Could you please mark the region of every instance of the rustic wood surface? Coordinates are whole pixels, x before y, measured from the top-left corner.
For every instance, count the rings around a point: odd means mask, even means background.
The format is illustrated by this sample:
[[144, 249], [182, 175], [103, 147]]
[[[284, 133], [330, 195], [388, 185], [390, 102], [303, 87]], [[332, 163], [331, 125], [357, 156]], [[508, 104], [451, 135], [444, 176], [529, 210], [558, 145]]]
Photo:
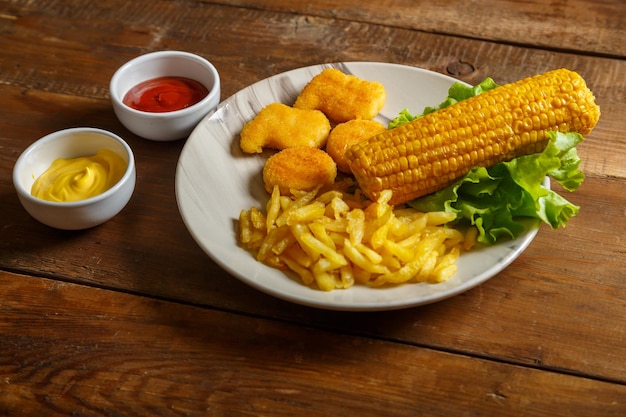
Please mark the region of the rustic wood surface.
[[[0, 5], [0, 303], [0, 415], [27, 416], [217, 415], [226, 416], [358, 415], [363, 416], [626, 416], [626, 167], [626, 117], [626, 3], [620, 0], [490, 1], [320, 1], [292, 2], [285, 0], [163, 1], [84, 0], [37, 2], [26, 0], [1, 0]], [[174, 194], [174, 170], [185, 140], [158, 144], [132, 135], [116, 120], [110, 104], [108, 83], [116, 68], [140, 53], [173, 48], [198, 53], [213, 62], [222, 75], [222, 99], [263, 78], [306, 65], [338, 61], [374, 61], [404, 64], [444, 73], [474, 84], [489, 75], [501, 84], [561, 66], [576, 70], [586, 79], [603, 111], [600, 123], [579, 147], [586, 179], [581, 189], [567, 198], [583, 208], [564, 230], [542, 227], [534, 242], [510, 267], [477, 288], [450, 299], [422, 307], [387, 312], [355, 313], [318, 310], [278, 300], [248, 287], [221, 269], [196, 245], [181, 220]], [[32, 141], [55, 130], [86, 125], [108, 129], [126, 138], [135, 153], [138, 173], [137, 188], [127, 208], [106, 224], [84, 232], [57, 231], [36, 222], [21, 208], [10, 177], [17, 157]]]

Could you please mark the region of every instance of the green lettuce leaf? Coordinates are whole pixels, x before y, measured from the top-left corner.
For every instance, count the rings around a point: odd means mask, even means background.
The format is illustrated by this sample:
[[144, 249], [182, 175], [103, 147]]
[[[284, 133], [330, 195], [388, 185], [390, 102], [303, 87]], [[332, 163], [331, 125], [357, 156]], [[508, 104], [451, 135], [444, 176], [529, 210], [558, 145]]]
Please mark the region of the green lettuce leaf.
[[[543, 152], [514, 159], [489, 168], [475, 167], [465, 176], [450, 186], [435, 193], [410, 202], [409, 205], [423, 211], [444, 211], [456, 213], [456, 222], [468, 222], [478, 228], [478, 241], [485, 244], [492, 244], [503, 238], [516, 238], [526, 230], [521, 218], [539, 219], [554, 228], [565, 226], [569, 219], [578, 213], [579, 207], [574, 205], [558, 194], [542, 184], [547, 175], [568, 191], [577, 190], [584, 178], [584, 174], [578, 168], [580, 161], [575, 146], [584, 139], [580, 134], [549, 132], [550, 140]], [[468, 98], [475, 96], [499, 86], [491, 78], [487, 78], [473, 88], [457, 82], [450, 87], [447, 98], [436, 107], [426, 107], [421, 114], [413, 115], [406, 108], [389, 124], [389, 128], [393, 128]]]
[[489, 168], [475, 167], [465, 176], [450, 186], [435, 193], [410, 202], [409, 205], [423, 211], [443, 211], [455, 213], [457, 217], [457, 222], [468, 221], [479, 230], [478, 241], [485, 244], [492, 244], [502, 238], [515, 238], [525, 231], [524, 224], [518, 221], [519, 217], [539, 219], [554, 228], [565, 226], [570, 218], [578, 214], [578, 207], [544, 185], [545, 176], [550, 177], [568, 191], [574, 191], [579, 187], [584, 179], [584, 173], [578, 169], [580, 162], [575, 146], [584, 139], [580, 134], [572, 133], [549, 132], [549, 142], [543, 152], [516, 158], [510, 161], [497, 164]]

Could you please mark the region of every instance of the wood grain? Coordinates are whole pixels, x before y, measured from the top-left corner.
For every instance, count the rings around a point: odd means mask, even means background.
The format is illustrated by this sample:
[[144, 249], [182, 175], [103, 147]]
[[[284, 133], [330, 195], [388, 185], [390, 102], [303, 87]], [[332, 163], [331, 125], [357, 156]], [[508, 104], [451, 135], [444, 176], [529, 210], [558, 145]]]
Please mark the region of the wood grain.
[[[0, 415], [340, 415], [347, 409], [359, 415], [471, 415], [557, 415], [616, 416], [626, 414], [626, 302], [626, 188], [624, 181], [626, 74], [624, 32], [626, 3], [617, 0], [438, 2], [381, 1], [371, 2], [264, 0], [124, 2], [120, 0], [39, 2], [13, 0], [0, 2], [0, 307]], [[223, 271], [193, 242], [177, 211], [174, 182], [176, 163], [184, 142], [156, 143], [131, 135], [116, 119], [109, 103], [108, 82], [114, 71], [125, 61], [144, 52], [176, 48], [201, 54], [213, 62], [222, 75], [223, 99], [263, 78], [298, 67], [332, 61], [382, 61], [427, 68], [474, 84], [489, 75], [502, 84], [557, 67], [573, 68], [584, 76], [602, 108], [601, 122], [578, 148], [587, 177], [580, 191], [564, 195], [582, 209], [564, 230], [543, 227], [530, 247], [510, 267], [481, 286], [449, 300], [418, 308], [378, 313], [348, 313], [317, 310], [280, 301], [248, 287]], [[101, 227], [79, 232], [57, 231], [35, 222], [20, 206], [11, 181], [11, 170], [19, 154], [35, 139], [57, 129], [86, 125], [104, 128], [124, 136], [135, 152], [138, 174], [136, 193], [122, 213]]]
[[[92, 288], [0, 272], [0, 281], [4, 294], [0, 313], [5, 319], [0, 324], [0, 367], [3, 377], [0, 395], [0, 410], [3, 414], [40, 415], [152, 415], [321, 416], [350, 414], [364, 416], [425, 414], [430, 416], [485, 415], [515, 416], [530, 412], [534, 415], [551, 415], [556, 407], [562, 415], [591, 415], [618, 416], [626, 410], [626, 387], [553, 372], [547, 372], [375, 339], [345, 335], [246, 316], [159, 301]], [[75, 331], [76, 323], [81, 323], [81, 331]]]
[[626, 57], [626, 46], [623, 41], [625, 28], [626, 4], [620, 0], [604, 0], [591, 3], [583, 0], [554, 0], [547, 2], [540, 0], [510, 1], [492, 0], [469, 2], [462, 0], [449, 0], [445, 2], [401, 0], [391, 0], [359, 3], [357, 8], [351, 0], [327, 1], [311, 3], [299, 2], [295, 3], [288, 0], [226, 0], [219, 3], [289, 12], [294, 12], [344, 20], [372, 23], [379, 25], [404, 28], [438, 34], [444, 34], [507, 44], [529, 46], [548, 50], [575, 52], [584, 55]]
[[[285, 308], [228, 277], [196, 247], [180, 220], [174, 196], [174, 173], [177, 156], [184, 142], [158, 144], [140, 139], [125, 132], [115, 120], [107, 100], [104, 77], [97, 67], [114, 69], [110, 62], [96, 56], [85, 68], [62, 68], [38, 80], [41, 85], [52, 86], [58, 93], [26, 88], [36, 81], [16, 71], [2, 72], [7, 82], [24, 86], [6, 88], [2, 99], [7, 110], [0, 117], [22, 141], [7, 143], [1, 166], [7, 170], [31, 137], [89, 120], [98, 126], [113, 130], [127, 137], [137, 156], [138, 178], [137, 192], [123, 213], [103, 227], [84, 232], [64, 232], [52, 230], [36, 223], [21, 209], [7, 175], [0, 183], [0, 191], [8, 201], [0, 245], [2, 266], [42, 276], [92, 284], [160, 297], [250, 311], [261, 309], [268, 314], [284, 317]], [[580, 148], [589, 178], [586, 186], [575, 195], [582, 198], [583, 213], [562, 233], [543, 232], [523, 259], [533, 260], [533, 254], [567, 241], [557, 264], [537, 255], [537, 259], [529, 265], [540, 279], [545, 274], [572, 276], [573, 282], [594, 280], [600, 287], [573, 286], [561, 282], [554, 288], [543, 288], [547, 283], [529, 281], [520, 291], [520, 300], [537, 293], [560, 292], [584, 301], [587, 291], [602, 293], [610, 279], [623, 278], [623, 222], [617, 224], [621, 231], [615, 234], [615, 246], [606, 248], [593, 243], [599, 232], [613, 234], [616, 225], [594, 221], [601, 213], [606, 215], [607, 201], [614, 207], [609, 216], [619, 219], [624, 200], [621, 181], [604, 181], [603, 176], [622, 176], [623, 168], [615, 148], [604, 142], [593, 142], [593, 134]], [[504, 342], [508, 335], [481, 328], [460, 329], [446, 331], [434, 340], [426, 339], [423, 343], [435, 345], [448, 343], [467, 331], [488, 333], [473, 341], [503, 339], [501, 350], [511, 349], [511, 343]], [[598, 82], [610, 96], [604, 96], [602, 120], [615, 125], [624, 124], [614, 102], [619, 101], [621, 92], [610, 88], [607, 82], [591, 77], [590, 83]], [[239, 35], [251, 38], [258, 29], [258, 11], [239, 12], [237, 30], [248, 31]], [[539, 361], [537, 345], [544, 341], [525, 337], [526, 347], [511, 360], [532, 363]], [[482, 289], [471, 295], [494, 302], [481, 312], [479, 321], [490, 321], [503, 312], [503, 306], [497, 304], [498, 297], [484, 297]], [[516, 310], [514, 305], [504, 310], [513, 322], [526, 323], [537, 321], [537, 312]], [[586, 253], [587, 259], [611, 259], [597, 263], [603, 270], [581, 276], [576, 274], [589, 268], [579, 268], [581, 253]], [[578, 356], [565, 358], [555, 353], [546, 365], [578, 370]], [[19, 67], [45, 68], [56, 64], [41, 51], [42, 57], [37, 63], [26, 61], [32, 57], [21, 55]], [[187, 23], [190, 18], [184, 10], [168, 10], [178, 4], [157, 3], [156, 8]], [[293, 23], [293, 16], [271, 14], [276, 35], [285, 27]], [[539, 326], [546, 326], [555, 320], [573, 317], [565, 310], [540, 316]], [[604, 317], [609, 312], [624, 312], [618, 298], [602, 305], [599, 316]], [[480, 49], [477, 42], [446, 38], [441, 41], [462, 48]], [[284, 44], [284, 59], [301, 44], [313, 40], [310, 36]], [[585, 361], [579, 372], [596, 374], [601, 356], [597, 360]], [[623, 379], [626, 371], [620, 367], [599, 371], [611, 378]], [[478, 344], [468, 349], [474, 352], [505, 355], [496, 349]], [[69, 19], [80, 17], [61, 10], [56, 24], [69, 25]], [[325, 22], [329, 30], [345, 33], [345, 23], [330, 21]], [[502, 274], [509, 282], [520, 280], [514, 267]], [[42, 17], [30, 19], [33, 26], [51, 25], [50, 20]], [[561, 345], [548, 343], [541, 353], [558, 351]], [[612, 343], [598, 345], [600, 351], [614, 352]], [[95, 79], [80, 79], [78, 72], [94, 73]], [[512, 54], [525, 52], [510, 46], [501, 46]], [[24, 36], [23, 44], [27, 43], [29, 34], [16, 30], [15, 35]], [[99, 92], [93, 97], [82, 97], [86, 90]], [[577, 322], [567, 322], [566, 328], [576, 331]], [[255, 58], [246, 55], [240, 58], [244, 64]], [[399, 37], [408, 35], [400, 30], [389, 34]], [[607, 333], [591, 339], [606, 339], [614, 335]], [[232, 10], [226, 9], [216, 15], [220, 19]], [[476, 317], [470, 316], [466, 322], [473, 327]], [[601, 124], [598, 136], [608, 136]], [[147, 233], [149, 238], [137, 240], [135, 236]], [[268, 49], [260, 42], [254, 46], [260, 50]], [[118, 13], [130, 13], [139, 12], [124, 8]], [[608, 155], [599, 158], [598, 146]], [[576, 250], [569, 250], [572, 241], [576, 243]], [[34, 241], [40, 250], [30, 250]], [[615, 328], [619, 323], [611, 321], [609, 328]], [[486, 54], [476, 57], [489, 62]], [[585, 199], [584, 190], [594, 193]], [[609, 315], [612, 320], [618, 320], [620, 315]], [[17, 57], [17, 48], [8, 49]], [[565, 63], [569, 56], [563, 55], [560, 59]], [[65, 35], [74, 38], [77, 32]], [[93, 87], [84, 87], [98, 80]], [[419, 37], [434, 38], [421, 33]], [[286, 308], [292, 315], [294, 307]], [[336, 319], [330, 314], [329, 323]], [[588, 59], [590, 70], [593, 59]], [[221, 45], [227, 50], [233, 46]]]

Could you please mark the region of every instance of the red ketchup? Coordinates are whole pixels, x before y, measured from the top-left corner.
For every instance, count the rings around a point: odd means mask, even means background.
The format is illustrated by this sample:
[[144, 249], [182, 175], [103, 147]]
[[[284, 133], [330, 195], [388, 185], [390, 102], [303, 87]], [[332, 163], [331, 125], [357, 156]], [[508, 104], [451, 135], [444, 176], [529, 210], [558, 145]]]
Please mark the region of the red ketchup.
[[123, 98], [123, 103], [134, 109], [146, 112], [168, 112], [183, 109], [197, 103], [207, 96], [209, 91], [204, 85], [195, 80], [183, 77], [168, 77], [170, 76], [151, 79], [140, 83], [129, 90]]

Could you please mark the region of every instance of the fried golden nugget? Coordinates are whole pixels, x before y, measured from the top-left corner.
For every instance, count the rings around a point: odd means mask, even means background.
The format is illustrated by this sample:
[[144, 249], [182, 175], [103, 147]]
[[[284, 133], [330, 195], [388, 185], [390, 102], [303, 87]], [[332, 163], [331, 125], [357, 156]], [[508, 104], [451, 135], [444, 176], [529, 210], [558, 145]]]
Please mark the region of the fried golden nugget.
[[386, 98], [385, 88], [380, 82], [364, 80], [354, 75], [346, 74], [335, 68], [328, 68], [312, 78], [303, 89], [294, 104], [294, 108], [305, 109], [314, 109], [321, 110], [330, 119], [338, 123], [354, 119], [373, 119], [384, 106]]
[[246, 153], [261, 153], [264, 148], [268, 148], [281, 150], [291, 147], [303, 146], [314, 147], [324, 147], [331, 128], [328, 118], [321, 111], [296, 109], [284, 104], [276, 102], [266, 106], [250, 121], [245, 124], [240, 134], [240, 147]]
[[333, 159], [337, 165], [338, 170], [347, 173], [351, 173], [348, 162], [345, 156], [346, 150], [353, 145], [371, 137], [386, 130], [386, 128], [383, 124], [373, 120], [355, 119], [336, 125], [329, 135], [326, 145], [326, 151]]
[[273, 155], [265, 162], [262, 174], [266, 191], [271, 194], [274, 185], [278, 185], [282, 195], [290, 195], [290, 189], [295, 189], [303, 191], [309, 191], [321, 185], [329, 185], [333, 184], [337, 175], [337, 166], [331, 157], [324, 151], [318, 148], [306, 147], [292, 147], [280, 151]]

